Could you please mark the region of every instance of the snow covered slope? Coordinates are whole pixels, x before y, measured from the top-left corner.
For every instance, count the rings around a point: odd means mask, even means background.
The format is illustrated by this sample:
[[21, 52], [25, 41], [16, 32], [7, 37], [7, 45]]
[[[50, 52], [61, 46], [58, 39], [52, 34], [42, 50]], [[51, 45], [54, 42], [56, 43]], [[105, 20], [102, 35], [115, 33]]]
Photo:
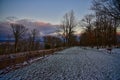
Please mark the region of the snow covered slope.
[[117, 51], [120, 51], [120, 49], [116, 50], [113, 50], [113, 54], [109, 54], [103, 51], [90, 48], [86, 48], [75, 47], [67, 49], [66, 49], [62, 51], [58, 52], [54, 55], [52, 55], [43, 59], [31, 64], [31, 65], [25, 67], [14, 71], [12, 71], [6, 74], [2, 75], [0, 75], [0, 80], [120, 80], [120, 53]]

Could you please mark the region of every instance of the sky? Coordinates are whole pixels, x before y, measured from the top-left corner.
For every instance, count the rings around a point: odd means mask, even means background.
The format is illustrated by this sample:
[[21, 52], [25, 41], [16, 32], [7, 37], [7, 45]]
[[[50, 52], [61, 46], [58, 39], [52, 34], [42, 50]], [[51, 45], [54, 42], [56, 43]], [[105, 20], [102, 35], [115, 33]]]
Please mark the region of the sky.
[[[69, 11], [73, 10], [75, 14], [77, 20], [81, 20], [85, 15], [91, 13], [92, 11], [90, 10], [91, 2], [93, 0], [0, 0], [0, 39], [2, 39], [6, 38], [9, 33], [10, 35], [10, 26], [8, 22], [6, 21], [12, 21], [14, 20], [21, 24], [23, 24], [29, 28], [31, 30], [35, 28], [37, 28], [40, 32], [40, 34], [44, 35], [49, 34], [55, 31], [56, 29], [55, 27], [60, 24], [63, 17], [65, 13], [69, 12]], [[36, 25], [37, 23], [37, 27]], [[79, 29], [78, 31], [80, 31]]]
[[2, 21], [4, 20], [8, 17], [15, 17], [19, 19], [24, 19], [22, 18], [29, 19], [38, 20], [51, 23], [54, 24], [59, 24], [62, 18], [65, 13], [71, 10], [74, 10], [75, 14], [79, 20], [81, 18], [86, 14], [87, 14], [91, 12], [89, 9], [90, 9], [91, 2], [90, 1], [92, 0], [0, 0], [0, 21]]

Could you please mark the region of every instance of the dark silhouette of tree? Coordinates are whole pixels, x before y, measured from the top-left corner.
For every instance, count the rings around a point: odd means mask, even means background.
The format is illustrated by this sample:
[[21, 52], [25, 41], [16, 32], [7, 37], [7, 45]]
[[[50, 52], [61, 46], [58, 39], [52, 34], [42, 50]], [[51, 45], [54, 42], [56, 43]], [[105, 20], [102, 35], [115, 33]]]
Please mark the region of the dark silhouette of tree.
[[84, 20], [81, 20], [87, 23], [85, 26], [86, 27], [84, 32], [81, 36], [81, 42], [79, 42], [83, 45], [88, 46], [93, 46], [91, 47], [96, 46], [97, 46], [98, 49], [100, 46], [103, 47], [107, 46], [112, 47], [110, 46], [115, 45], [117, 44], [116, 37], [116, 25], [117, 27], [116, 20], [114, 18], [101, 12], [96, 12], [95, 16], [94, 21], [90, 20], [92, 21], [89, 21], [91, 18], [90, 19], [86, 18], [82, 19]]
[[[91, 9], [95, 12], [94, 17], [95, 15], [94, 21], [91, 21], [91, 18], [88, 16], [84, 19], [83, 20], [83, 21], [89, 23], [85, 26], [87, 26], [84, 33], [82, 34], [81, 41], [82, 44], [87, 45], [89, 46], [94, 45], [98, 47], [101, 47], [99, 46], [103, 47], [107, 46], [111, 47], [113, 45], [117, 45], [117, 39], [116, 35], [117, 31], [117, 27], [119, 27], [120, 21], [120, 1], [118, 0], [93, 0], [93, 4]], [[91, 22], [93, 23], [93, 29], [91, 26]], [[85, 43], [82, 41], [86, 40]], [[92, 39], [93, 38], [95, 39]]]
[[[85, 15], [83, 19], [81, 20], [81, 24], [79, 24], [83, 27], [84, 27], [85, 30], [83, 34], [81, 34], [81, 39], [80, 43], [84, 45], [85, 46], [90, 45], [88, 46], [93, 46], [94, 41], [93, 43], [94, 39], [93, 41], [93, 32], [94, 28], [93, 24], [94, 20], [94, 15], [90, 14], [89, 15]], [[87, 44], [84, 43], [85, 41], [86, 43]], [[87, 40], [87, 41], [86, 42], [86, 40]], [[81, 41], [82, 41], [82, 42], [81, 43]], [[83, 43], [83, 41], [84, 41], [84, 42]]]
[[115, 19], [119, 19], [120, 21], [120, 0], [93, 0], [93, 4], [92, 9], [98, 11], [99, 11], [110, 16], [114, 17]]
[[20, 39], [21, 39], [28, 29], [23, 25], [21, 24], [11, 23], [10, 26], [11, 24], [12, 31], [15, 39], [15, 43], [14, 48], [15, 46], [15, 52], [17, 52], [18, 48], [18, 43]]
[[30, 43], [30, 47], [29, 45], [30, 49], [31, 50], [35, 50], [35, 45], [37, 41], [36, 41], [39, 31], [37, 29], [33, 29], [33, 31], [32, 29], [29, 35]]
[[46, 36], [42, 37], [44, 38], [45, 49], [55, 48], [60, 47], [62, 46], [62, 42], [60, 38], [59, 37], [51, 36]]
[[76, 20], [74, 14], [74, 13], [75, 12], [71, 11], [67, 13], [63, 16], [63, 19], [59, 29], [59, 32], [62, 33], [63, 39], [64, 37], [64, 42], [66, 46], [71, 46], [71, 42], [72, 36], [73, 35], [75, 31], [74, 30], [76, 26]]
[[[108, 46], [115, 45], [117, 44], [117, 40], [116, 35], [117, 31], [117, 27], [119, 27], [120, 23], [120, 1], [118, 0], [93, 0], [93, 3], [92, 10], [96, 11], [95, 12], [96, 20], [95, 24], [96, 30], [95, 29], [96, 34], [97, 42], [99, 42], [99, 45], [108, 45]], [[99, 37], [101, 37], [101, 44], [100, 43], [98, 40]]]

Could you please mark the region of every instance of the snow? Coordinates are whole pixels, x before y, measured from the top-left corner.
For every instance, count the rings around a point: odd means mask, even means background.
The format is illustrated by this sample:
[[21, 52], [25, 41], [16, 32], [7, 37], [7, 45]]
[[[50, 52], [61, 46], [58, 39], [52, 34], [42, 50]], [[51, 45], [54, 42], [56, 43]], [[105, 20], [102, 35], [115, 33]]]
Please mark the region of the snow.
[[52, 55], [49, 56], [39, 60], [33, 63], [28, 66], [26, 66], [22, 68], [15, 70], [5, 74], [0, 75], [0, 80], [120, 80], [120, 49], [114, 49], [112, 50], [112, 54], [108, 54], [104, 49], [97, 50], [97, 49], [88, 48], [72, 47], [73, 48], [66, 49], [62, 51], [56, 52], [56, 54]]
[[12, 65], [0, 70], [0, 75], [3, 74], [5, 74], [13, 70], [26, 66], [32, 64], [32, 63], [44, 58], [49, 56], [50, 55], [46, 55], [41, 57], [35, 58], [31, 58], [30, 60], [26, 61], [22, 62], [24, 63], [20, 63], [13, 65]]

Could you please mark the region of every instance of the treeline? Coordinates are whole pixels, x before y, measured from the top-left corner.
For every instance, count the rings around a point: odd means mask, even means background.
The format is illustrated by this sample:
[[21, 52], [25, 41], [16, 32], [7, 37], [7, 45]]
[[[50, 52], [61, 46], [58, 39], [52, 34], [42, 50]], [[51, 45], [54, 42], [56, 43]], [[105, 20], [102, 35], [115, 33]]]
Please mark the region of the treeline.
[[[73, 10], [72, 10], [64, 15], [60, 25], [56, 31], [56, 33], [59, 35], [55, 36], [45, 36], [41, 37], [44, 39], [41, 41], [39, 36], [38, 38], [39, 32], [37, 29], [29, 30], [23, 24], [11, 23], [10, 25], [12, 30], [11, 31], [13, 34], [14, 40], [15, 40], [13, 44], [10, 44], [9, 40], [6, 44], [1, 44], [0, 47], [0, 53], [4, 54], [5, 53], [13, 53], [25, 51], [31, 51], [43, 49], [48, 49], [52, 48], [63, 47], [79, 46], [89, 46], [93, 47], [95, 46], [100, 47], [104, 47], [109, 46], [109, 47], [118, 45], [117, 40], [117, 29], [120, 25], [120, 1], [118, 0], [93, 0], [91, 10], [93, 10], [94, 13], [93, 14], [89, 14], [85, 16], [84, 17], [80, 22], [77, 21], [75, 16]], [[78, 26], [81, 27], [85, 29], [84, 30], [81, 34], [79, 39], [79, 36], [75, 35], [76, 30]], [[80, 26], [78, 24], [78, 22], [81, 24], [80, 25]]]
[[72, 9], [70, 12], [66, 13], [63, 17], [63, 19], [60, 26], [57, 31], [60, 36], [61, 36], [63, 40], [64, 46], [69, 47], [79, 45], [79, 41], [78, 36], [73, 33], [75, 33], [75, 29], [77, 25], [77, 22], [75, 17], [74, 12]]
[[94, 12], [94, 14], [89, 14], [84, 17], [85, 18], [81, 20], [81, 25], [85, 27], [85, 29], [83, 33], [82, 32], [81, 37], [80, 44], [83, 46], [89, 46], [93, 47], [95, 46], [100, 47], [104, 47], [109, 46], [107, 47], [116, 46], [118, 44], [117, 41], [117, 28], [120, 27], [120, 1], [118, 0], [93, 0], [92, 6], [91, 8]]
[[31, 51], [46, 49], [50, 49], [55, 48], [62, 47], [63, 44], [61, 39], [59, 37], [51, 36], [43, 36], [39, 37], [38, 34], [39, 36], [39, 31], [36, 29], [34, 29], [29, 32], [28, 33], [28, 29], [23, 25], [19, 24], [11, 24], [11, 26], [13, 34], [12, 36], [14, 37], [14, 40], [12, 41], [11, 42], [9, 37], [8, 41], [4, 42], [0, 44], [0, 54], [7, 54], [20, 52]]
[[56, 33], [59, 35], [55, 36], [49, 35], [44, 36], [40, 36], [39, 31], [36, 29], [31, 30], [27, 29], [25, 25], [16, 23], [10, 23], [11, 31], [13, 34], [14, 41], [12, 42], [9, 41], [11, 37], [9, 35], [8, 37], [8, 41], [4, 43], [0, 44], [0, 54], [7, 54], [21, 52], [28, 51], [32, 51], [44, 49], [50, 49], [62, 47], [68, 47], [78, 45], [79, 43], [78, 37], [75, 35], [74, 34], [74, 29], [76, 26], [75, 20], [74, 13], [75, 12], [71, 11], [67, 13], [66, 13], [61, 24], [58, 28]]

